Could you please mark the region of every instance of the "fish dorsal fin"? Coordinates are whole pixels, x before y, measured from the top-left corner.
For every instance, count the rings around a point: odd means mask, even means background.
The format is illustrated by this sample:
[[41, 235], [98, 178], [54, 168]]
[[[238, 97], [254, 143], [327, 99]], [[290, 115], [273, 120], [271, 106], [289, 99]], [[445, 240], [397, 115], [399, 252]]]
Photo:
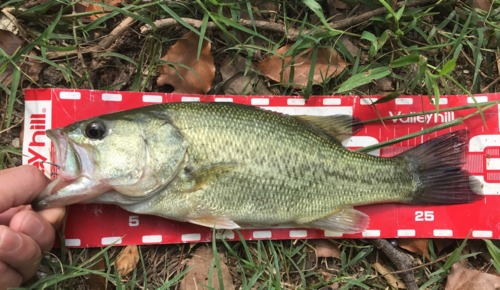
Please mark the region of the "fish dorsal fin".
[[363, 125], [360, 123], [360, 119], [354, 117], [350, 115], [317, 116], [301, 115], [295, 116], [295, 118], [307, 124], [311, 128], [316, 130], [331, 137], [340, 143], [362, 129]]
[[233, 221], [229, 219], [224, 217], [219, 217], [209, 216], [207, 217], [206, 217], [190, 219], [186, 220], [191, 223], [211, 228], [220, 229], [237, 229], [241, 227], [238, 224]]
[[369, 223], [369, 216], [351, 207], [344, 207], [325, 217], [321, 218], [311, 221], [304, 223], [309, 227], [332, 231], [336, 232], [349, 233], [356, 233], [364, 231], [368, 227]]

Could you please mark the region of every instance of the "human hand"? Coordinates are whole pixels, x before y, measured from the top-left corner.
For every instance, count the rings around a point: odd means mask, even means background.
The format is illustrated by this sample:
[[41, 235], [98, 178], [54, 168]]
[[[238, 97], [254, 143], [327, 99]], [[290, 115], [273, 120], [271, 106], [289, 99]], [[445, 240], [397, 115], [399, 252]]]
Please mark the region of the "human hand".
[[35, 275], [39, 267], [43, 252], [51, 249], [55, 239], [55, 229], [61, 225], [65, 214], [65, 208], [55, 208], [34, 212], [29, 204], [49, 183], [49, 179], [36, 167], [26, 165], [0, 171], [0, 289], [6, 289], [10, 287], [17, 287]]

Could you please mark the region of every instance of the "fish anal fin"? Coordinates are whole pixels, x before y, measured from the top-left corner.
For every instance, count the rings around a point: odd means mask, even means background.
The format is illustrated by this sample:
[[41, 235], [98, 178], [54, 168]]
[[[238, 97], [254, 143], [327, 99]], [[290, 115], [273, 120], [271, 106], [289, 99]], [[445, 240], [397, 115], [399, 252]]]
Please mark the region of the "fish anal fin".
[[305, 123], [314, 129], [333, 138], [340, 143], [362, 129], [362, 125], [359, 119], [349, 115], [316, 116], [300, 115], [295, 116], [295, 118]]
[[238, 224], [231, 220], [227, 218], [221, 217], [204, 217], [200, 218], [188, 219], [187, 221], [191, 223], [211, 228], [220, 229], [239, 229], [240, 227]]
[[367, 229], [369, 224], [369, 216], [362, 212], [355, 209], [351, 207], [345, 207], [325, 217], [310, 221], [305, 224], [310, 227], [315, 228], [337, 232], [347, 233], [351, 234], [361, 232]]

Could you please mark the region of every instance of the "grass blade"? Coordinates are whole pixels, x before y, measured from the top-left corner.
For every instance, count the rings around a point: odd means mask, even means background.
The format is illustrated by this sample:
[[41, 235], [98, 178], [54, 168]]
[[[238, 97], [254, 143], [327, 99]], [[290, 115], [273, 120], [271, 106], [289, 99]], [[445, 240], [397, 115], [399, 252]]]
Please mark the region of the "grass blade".
[[493, 265], [500, 274], [500, 249], [493, 241], [489, 240], [485, 240], [486, 245], [489, 252], [493, 260], [492, 261]]
[[338, 93], [342, 93], [353, 90], [353, 89], [358, 87], [369, 83], [373, 80], [377, 80], [383, 78], [391, 73], [391, 68], [383, 66], [385, 67], [380, 67], [367, 70], [369, 71], [362, 72], [352, 76], [343, 83], [342, 83], [337, 92]]

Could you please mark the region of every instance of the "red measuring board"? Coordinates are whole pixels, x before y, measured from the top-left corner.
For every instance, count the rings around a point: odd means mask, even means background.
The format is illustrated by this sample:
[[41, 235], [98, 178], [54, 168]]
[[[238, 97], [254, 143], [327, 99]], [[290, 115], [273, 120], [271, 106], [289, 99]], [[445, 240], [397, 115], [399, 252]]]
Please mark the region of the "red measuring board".
[[[477, 238], [500, 239], [500, 133], [500, 106], [496, 105], [484, 112], [485, 123], [479, 115], [468, 118], [460, 125], [396, 144], [370, 153], [382, 156], [392, 156], [439, 135], [453, 130], [468, 129], [469, 144], [464, 168], [483, 183], [484, 199], [471, 204], [438, 206], [387, 204], [356, 207], [370, 216], [370, 226], [366, 231], [356, 234], [345, 234], [314, 229], [291, 229], [287, 228], [247, 229], [239, 231], [244, 239], [286, 239], [331, 237], [340, 238], [394, 238], [398, 237], [457, 238]], [[58, 89], [25, 90], [26, 107], [24, 132], [23, 163], [36, 165], [48, 175], [56, 170], [42, 161], [51, 161], [51, 142], [45, 135], [45, 129], [61, 127], [79, 120], [121, 110], [125, 110], [156, 103], [173, 102], [232, 102], [258, 106], [270, 110], [299, 115], [320, 115], [349, 114], [365, 120], [437, 109], [426, 96], [404, 96], [390, 102], [372, 105], [380, 97], [334, 96], [316, 96], [305, 100], [296, 96], [235, 96], [197, 95]], [[65, 231], [66, 247], [97, 247], [114, 243], [118, 245], [137, 244], [159, 244], [210, 241], [213, 234], [212, 229], [151, 216], [133, 214], [125, 211], [116, 206], [87, 204], [70, 206]], [[478, 110], [466, 109], [397, 119], [367, 124], [362, 130], [345, 142], [346, 146], [352, 149], [374, 144], [467, 116]], [[500, 94], [486, 94], [473, 97], [461, 96], [441, 96], [439, 105], [441, 109], [483, 102], [500, 100]], [[229, 240], [240, 239], [238, 232], [229, 230], [217, 230], [216, 238], [224, 237]]]

